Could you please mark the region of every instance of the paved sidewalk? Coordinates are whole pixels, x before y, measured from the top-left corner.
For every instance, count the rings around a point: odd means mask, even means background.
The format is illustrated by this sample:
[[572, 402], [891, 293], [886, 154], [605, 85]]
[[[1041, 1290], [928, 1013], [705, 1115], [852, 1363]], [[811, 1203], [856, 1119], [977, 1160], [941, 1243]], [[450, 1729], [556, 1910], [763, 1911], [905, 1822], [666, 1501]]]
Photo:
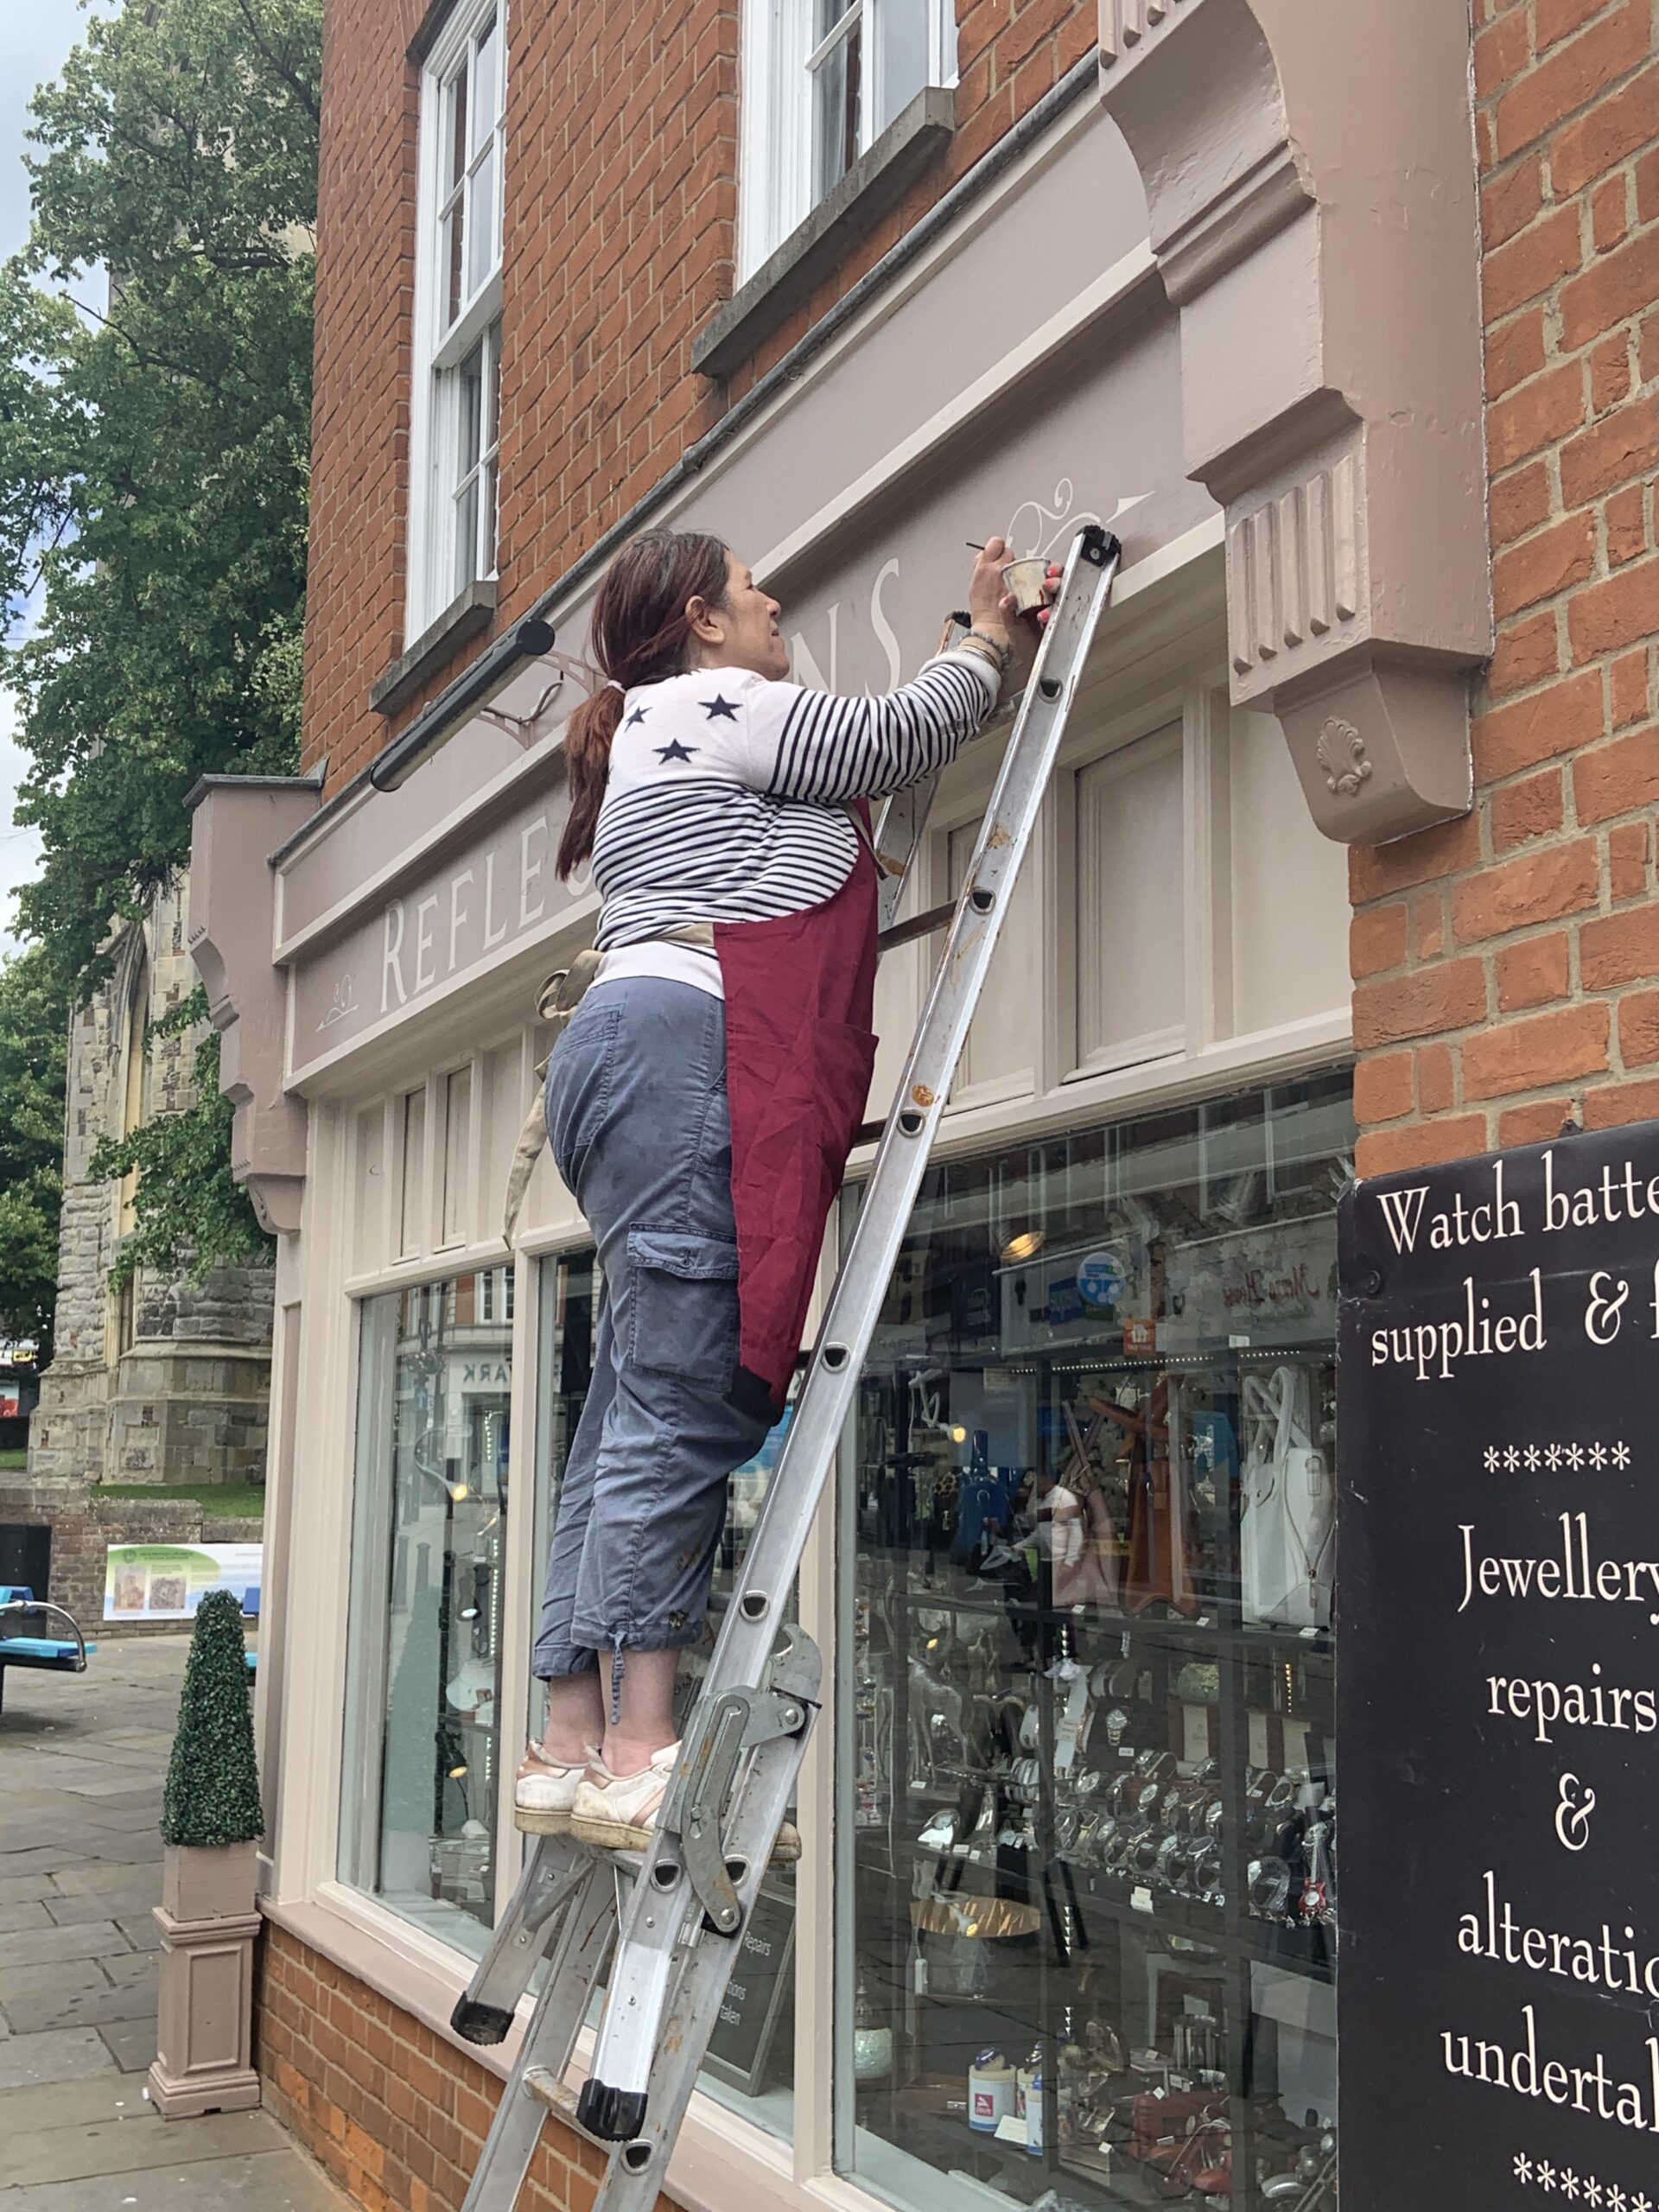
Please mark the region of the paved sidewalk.
[[161, 1897], [159, 1811], [188, 1639], [104, 1643], [81, 1677], [10, 1671], [0, 1723], [0, 2212], [347, 2212], [349, 2203], [267, 2113], [257, 2111], [163, 2123], [144, 2099], [144, 2075], [155, 2052], [156, 1929], [149, 1910]]

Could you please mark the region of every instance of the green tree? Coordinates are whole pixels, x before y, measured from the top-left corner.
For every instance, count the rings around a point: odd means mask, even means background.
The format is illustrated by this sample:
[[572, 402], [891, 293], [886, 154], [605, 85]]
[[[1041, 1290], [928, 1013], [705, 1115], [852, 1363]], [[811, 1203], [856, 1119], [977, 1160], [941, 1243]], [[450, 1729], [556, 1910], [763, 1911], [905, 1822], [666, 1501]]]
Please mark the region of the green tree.
[[37, 949], [29, 949], [0, 963], [0, 1336], [37, 1340], [43, 1357], [49, 1357], [57, 1274], [67, 1001], [50, 964]]
[[[18, 694], [29, 771], [16, 799], [16, 817], [41, 832], [42, 870], [18, 900], [29, 953], [25, 1005], [0, 1011], [25, 1044], [0, 1043], [0, 1315], [49, 1314], [56, 1260], [56, 1160], [61, 1136], [62, 1031], [69, 1013], [107, 974], [113, 923], [135, 918], [188, 855], [188, 790], [203, 772], [284, 772], [296, 762], [307, 505], [321, 0], [166, 0], [91, 21], [58, 81], [34, 96], [33, 230], [26, 252], [0, 267], [0, 615], [37, 606], [38, 620], [0, 655], [0, 678]], [[139, 1172], [138, 1229], [118, 1271], [188, 1249], [198, 1269], [264, 1249], [251, 1209], [227, 1176], [229, 1109], [217, 1096], [217, 1039], [199, 1051], [192, 1108], [104, 1154], [113, 1173]], [[48, 1113], [32, 1087], [53, 1071], [26, 1025], [49, 1000], [59, 1010], [55, 1101]], [[22, 1163], [10, 1131], [51, 1124], [53, 1161]]]
[[[13, 608], [43, 588], [41, 618], [0, 667], [22, 703], [22, 741], [32, 760], [16, 813], [41, 831], [43, 869], [20, 896], [21, 921], [69, 987], [83, 991], [102, 976], [111, 919], [135, 916], [188, 853], [188, 790], [204, 772], [284, 772], [296, 759], [298, 639], [302, 621], [321, 0], [168, 0], [89, 22], [59, 81], [34, 96], [33, 232], [26, 253], [0, 272], [0, 596]], [[111, 272], [107, 308], [95, 306], [99, 266]]]
[[257, 1839], [264, 1830], [240, 1605], [232, 1592], [220, 1590], [205, 1595], [198, 1607], [182, 1690], [178, 1725], [166, 1778], [162, 1821], [162, 1838], [168, 1846], [217, 1847]]
[[[122, 1243], [109, 1280], [118, 1290], [141, 1266], [165, 1277], [185, 1272], [199, 1283], [213, 1265], [257, 1262], [269, 1258], [273, 1244], [260, 1227], [246, 1192], [230, 1174], [230, 1146], [233, 1107], [219, 1091], [219, 1036], [210, 1028], [197, 1046], [192, 1069], [193, 1102], [182, 1110], [156, 1114], [121, 1137], [101, 1138], [88, 1165], [90, 1180], [112, 1180], [135, 1174], [132, 1228]], [[145, 1031], [145, 1052], [162, 1037], [187, 1033], [207, 1018], [207, 993], [200, 986]]]

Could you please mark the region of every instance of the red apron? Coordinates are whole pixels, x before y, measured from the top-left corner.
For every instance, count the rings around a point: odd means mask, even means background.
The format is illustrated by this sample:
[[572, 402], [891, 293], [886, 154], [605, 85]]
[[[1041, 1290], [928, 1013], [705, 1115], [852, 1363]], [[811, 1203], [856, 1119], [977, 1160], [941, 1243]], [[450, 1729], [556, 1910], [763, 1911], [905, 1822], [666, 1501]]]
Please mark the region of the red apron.
[[739, 1256], [740, 1353], [731, 1399], [743, 1409], [779, 1418], [798, 1354], [825, 1229], [867, 1097], [877, 1043], [871, 1027], [876, 953], [878, 874], [861, 836], [855, 862], [842, 888], [824, 903], [773, 920], [713, 925], [726, 1001], [727, 1075], [732, 1139], [732, 1185]]

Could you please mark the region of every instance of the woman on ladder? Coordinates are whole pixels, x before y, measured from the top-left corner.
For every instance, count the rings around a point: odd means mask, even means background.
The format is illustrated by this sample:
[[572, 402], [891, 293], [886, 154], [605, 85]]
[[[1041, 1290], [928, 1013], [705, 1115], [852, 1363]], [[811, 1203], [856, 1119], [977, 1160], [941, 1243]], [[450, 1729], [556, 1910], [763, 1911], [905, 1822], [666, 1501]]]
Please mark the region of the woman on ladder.
[[591, 652], [609, 681], [570, 718], [564, 747], [571, 805], [557, 860], [563, 877], [589, 860], [601, 899], [596, 975], [550, 1056], [545, 1109], [554, 1160], [595, 1236], [603, 1281], [594, 1378], [566, 1465], [533, 1666], [548, 1685], [548, 1726], [518, 1772], [516, 1802], [602, 1847], [645, 1848], [678, 1751], [672, 1707], [678, 1653], [701, 1638], [732, 1471], [752, 1456], [784, 1407], [828, 1217], [871, 1078], [878, 880], [865, 802], [926, 779], [950, 760], [1028, 664], [1037, 636], [1002, 591], [1003, 542], [987, 543], [968, 584], [972, 627], [908, 683], [882, 697], [837, 698], [791, 683], [778, 606], [716, 537], [653, 531], [625, 545], [602, 582], [593, 613]]

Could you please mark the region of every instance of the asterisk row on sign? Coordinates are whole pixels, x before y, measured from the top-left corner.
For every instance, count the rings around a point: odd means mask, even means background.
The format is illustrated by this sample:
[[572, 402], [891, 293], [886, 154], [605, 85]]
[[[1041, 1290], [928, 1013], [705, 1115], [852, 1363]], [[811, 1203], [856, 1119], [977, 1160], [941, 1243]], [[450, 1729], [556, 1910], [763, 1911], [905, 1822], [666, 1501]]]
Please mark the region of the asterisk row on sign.
[[1516, 2152], [1513, 2164], [1514, 2177], [1524, 2186], [1535, 2185], [1547, 2195], [1559, 2193], [1571, 2203], [1586, 2205], [1591, 2212], [1659, 2212], [1652, 2199], [1643, 2191], [1628, 2192], [1620, 2185], [1604, 2183], [1595, 2177], [1580, 2176], [1571, 2167], [1559, 2168], [1547, 2159], [1535, 2160], [1525, 2152]]
[[1488, 1445], [1482, 1454], [1486, 1472], [1536, 1472], [1541, 1468], [1554, 1473], [1564, 1469], [1575, 1473], [1586, 1467], [1599, 1473], [1610, 1466], [1622, 1472], [1630, 1465], [1632, 1455], [1629, 1444], [1621, 1440], [1608, 1445], [1598, 1440], [1585, 1446], [1578, 1443], [1516, 1446]]

